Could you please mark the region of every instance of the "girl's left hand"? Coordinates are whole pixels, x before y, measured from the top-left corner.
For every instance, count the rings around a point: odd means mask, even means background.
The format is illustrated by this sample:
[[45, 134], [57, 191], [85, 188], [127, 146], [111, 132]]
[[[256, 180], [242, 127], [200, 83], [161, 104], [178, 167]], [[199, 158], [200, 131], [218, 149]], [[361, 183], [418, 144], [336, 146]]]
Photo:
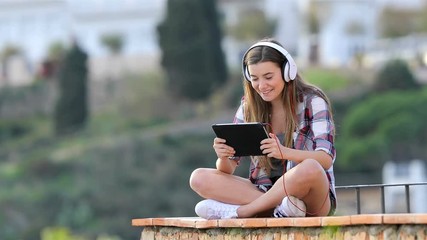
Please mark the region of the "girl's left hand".
[[279, 159], [281, 159], [285, 157], [283, 155], [285, 148], [280, 142], [276, 135], [272, 133], [269, 133], [270, 138], [265, 139], [261, 141], [261, 145], [260, 149], [262, 150], [263, 154], [265, 154], [269, 157]]

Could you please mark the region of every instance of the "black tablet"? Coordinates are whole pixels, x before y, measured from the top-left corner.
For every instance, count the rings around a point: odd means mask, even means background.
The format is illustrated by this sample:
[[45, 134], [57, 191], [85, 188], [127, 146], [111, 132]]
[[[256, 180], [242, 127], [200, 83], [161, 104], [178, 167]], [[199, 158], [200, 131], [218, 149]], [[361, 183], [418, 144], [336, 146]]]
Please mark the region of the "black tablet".
[[213, 130], [217, 137], [221, 138], [226, 140], [226, 144], [234, 148], [236, 152], [234, 156], [257, 156], [264, 155], [260, 148], [260, 142], [264, 139], [269, 138], [268, 133], [263, 123], [255, 122], [251, 122], [249, 123], [228, 123], [216, 124], [212, 125]]

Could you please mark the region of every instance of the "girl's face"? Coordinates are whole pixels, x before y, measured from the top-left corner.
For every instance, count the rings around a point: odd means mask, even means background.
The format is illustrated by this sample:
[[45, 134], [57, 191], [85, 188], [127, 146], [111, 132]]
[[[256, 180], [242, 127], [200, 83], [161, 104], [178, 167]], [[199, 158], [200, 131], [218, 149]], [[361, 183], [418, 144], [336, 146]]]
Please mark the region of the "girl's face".
[[260, 96], [264, 101], [270, 102], [281, 101], [281, 94], [284, 87], [285, 82], [282, 78], [281, 68], [274, 62], [269, 61], [267, 62], [262, 62], [255, 64], [248, 65], [248, 69], [250, 74], [251, 80], [251, 84], [253, 88]]

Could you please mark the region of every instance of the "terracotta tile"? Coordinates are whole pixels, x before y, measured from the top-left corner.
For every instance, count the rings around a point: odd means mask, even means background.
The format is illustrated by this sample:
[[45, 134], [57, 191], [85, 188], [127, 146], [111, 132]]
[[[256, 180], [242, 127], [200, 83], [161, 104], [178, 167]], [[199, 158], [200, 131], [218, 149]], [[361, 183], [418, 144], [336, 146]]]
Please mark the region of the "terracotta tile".
[[386, 224], [413, 224], [415, 223], [415, 219], [413, 214], [384, 214], [383, 217], [383, 223]]
[[383, 219], [383, 215], [381, 214], [363, 214], [359, 215], [352, 215], [350, 216], [350, 220], [352, 225], [374, 224], [382, 224]]
[[294, 219], [292, 218], [267, 218], [266, 221], [268, 227], [292, 227], [294, 224]]
[[131, 224], [136, 227], [155, 226], [170, 226], [201, 229], [216, 228], [228, 228], [232, 227], [249, 228], [282, 227], [280, 228], [293, 227], [307, 227], [330, 226], [366, 225], [395, 224], [427, 224], [427, 214], [362, 214], [360, 215], [342, 216], [320, 217], [294, 218], [253, 218], [239, 219], [217, 220], [206, 220], [201, 218], [195, 217], [160, 218], [152, 218], [132, 219]]
[[196, 222], [196, 228], [200, 229], [209, 228], [217, 228], [218, 226], [218, 220], [211, 220], [201, 219], [197, 221]]
[[227, 227], [225, 228], [232, 227], [242, 227], [243, 224], [242, 219], [220, 219], [222, 220], [218, 220], [218, 227]]
[[153, 218], [152, 221], [152, 225], [155, 226], [169, 226], [167, 218]]
[[384, 221], [383, 219], [384, 224], [427, 224], [427, 214], [384, 214]]
[[226, 219], [218, 220], [218, 227], [227, 227], [225, 228], [232, 227], [253, 228], [266, 227], [267, 227], [267, 225], [266, 218], [241, 218], [237, 219]]
[[132, 226], [150, 226], [154, 225], [152, 223], [152, 218], [144, 218], [142, 219], [132, 219]]
[[267, 218], [246, 218], [242, 219], [238, 219], [242, 221], [242, 227], [247, 228], [254, 228], [267, 227]]
[[191, 217], [179, 217], [175, 218], [153, 218], [153, 222], [152, 224], [156, 226], [169, 226], [184, 227], [188, 227], [195, 228], [196, 226], [196, 221], [200, 220], [199, 218]]
[[294, 222], [293, 226], [298, 227], [311, 227], [322, 226], [322, 221], [323, 217], [306, 217], [302, 218], [293, 218], [293, 222]]
[[200, 220], [200, 219], [193, 217], [188, 218], [184, 218], [180, 217], [182, 218], [169, 218], [169, 222], [172, 226], [183, 227], [195, 228], [196, 226], [196, 222]]
[[414, 219], [416, 224], [427, 224], [427, 214], [412, 214], [414, 215]]
[[322, 220], [322, 226], [338, 226], [351, 225], [350, 216], [331, 216], [329, 217], [323, 217]]

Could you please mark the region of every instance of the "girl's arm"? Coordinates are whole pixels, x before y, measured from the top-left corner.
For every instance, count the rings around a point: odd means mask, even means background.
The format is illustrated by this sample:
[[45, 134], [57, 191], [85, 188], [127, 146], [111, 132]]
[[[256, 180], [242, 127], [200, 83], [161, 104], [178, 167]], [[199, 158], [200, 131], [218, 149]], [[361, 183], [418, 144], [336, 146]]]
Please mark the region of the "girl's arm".
[[314, 149], [302, 150], [305, 143], [297, 140], [296, 149], [284, 147], [275, 135], [270, 133], [270, 139], [263, 140], [264, 145], [261, 147], [268, 156], [280, 159], [287, 159], [299, 163], [306, 159], [313, 159], [318, 161], [324, 169], [329, 169], [332, 165], [335, 157], [334, 136], [334, 126], [331, 114], [328, 107], [328, 103], [321, 97], [316, 96], [306, 100], [308, 104], [304, 107], [309, 109], [310, 116], [305, 116], [304, 122], [308, 122], [308, 129], [311, 130], [307, 133], [309, 138], [311, 138], [315, 147]]
[[268, 157], [272, 157], [278, 159], [287, 159], [299, 163], [306, 159], [312, 159], [317, 160], [321, 164], [324, 169], [329, 169], [332, 165], [333, 159], [329, 154], [324, 151], [320, 150], [314, 151], [300, 150], [284, 147], [280, 142], [276, 135], [270, 133], [270, 138], [266, 139], [261, 142], [261, 148], [264, 154], [267, 154]]
[[216, 167], [219, 171], [230, 174], [233, 174], [238, 164], [238, 162], [231, 158], [234, 156], [235, 152], [233, 148], [227, 145], [225, 139], [215, 137], [213, 147], [218, 157], [217, 161], [216, 162]]
[[218, 158], [216, 162], [216, 166], [217, 170], [218, 170], [225, 173], [232, 174], [233, 174], [238, 164], [238, 162], [237, 161], [226, 158]]

